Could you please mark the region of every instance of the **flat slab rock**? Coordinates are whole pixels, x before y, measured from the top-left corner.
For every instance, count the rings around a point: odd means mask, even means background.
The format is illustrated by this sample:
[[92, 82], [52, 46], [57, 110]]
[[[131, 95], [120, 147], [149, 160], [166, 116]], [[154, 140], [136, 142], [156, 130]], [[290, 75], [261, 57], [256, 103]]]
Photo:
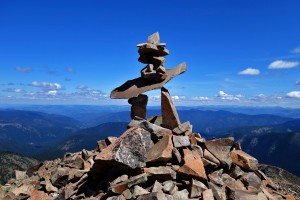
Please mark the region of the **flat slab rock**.
[[95, 166], [102, 164], [112, 165], [116, 166], [132, 168], [132, 169], [137, 168], [146, 167], [146, 156], [150, 148], [151, 137], [151, 133], [141, 128], [134, 127], [129, 129], [124, 133], [110, 145], [101, 152], [95, 157]]
[[132, 80], [130, 80], [125, 83], [111, 92], [110, 98], [115, 99], [128, 99], [132, 97], [138, 96], [138, 95], [150, 90], [162, 88], [164, 85], [174, 77], [186, 71], [186, 63], [184, 62], [171, 69], [166, 69], [166, 73], [167, 75], [166, 79], [160, 82], [156, 82], [147, 80], [140, 77]]

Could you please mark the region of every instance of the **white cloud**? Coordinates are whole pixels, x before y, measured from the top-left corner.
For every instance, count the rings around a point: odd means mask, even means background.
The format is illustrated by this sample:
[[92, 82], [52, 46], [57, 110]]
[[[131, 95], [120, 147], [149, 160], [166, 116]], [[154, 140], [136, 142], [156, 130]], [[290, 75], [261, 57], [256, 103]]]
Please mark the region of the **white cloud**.
[[200, 101], [210, 100], [208, 99], [210, 98], [201, 96], [197, 96], [195, 97], [190, 98], [193, 100]]
[[33, 70], [29, 67], [25, 68], [22, 68], [18, 66], [14, 69], [18, 72], [27, 73], [32, 71]]
[[268, 69], [287, 69], [297, 67], [300, 63], [295, 61], [296, 62], [289, 61], [277, 60], [273, 62], [268, 66]]
[[259, 75], [260, 74], [260, 70], [252, 68], [248, 68], [244, 70], [239, 72], [238, 74], [241, 75]]
[[291, 49], [291, 53], [300, 53], [300, 47], [297, 47], [292, 50]]
[[14, 92], [18, 93], [22, 93], [26, 91], [25, 90], [17, 88], [13, 90], [15, 91]]
[[287, 96], [293, 98], [300, 98], [300, 91], [292, 91], [288, 93], [287, 92]]
[[57, 91], [56, 90], [51, 90], [46, 93], [49, 95], [53, 95], [54, 97], [57, 93]]
[[243, 96], [239, 94], [237, 95], [232, 95], [228, 94], [223, 91], [219, 91], [217, 97], [221, 98], [223, 100], [235, 100], [239, 101]]
[[60, 89], [63, 87], [59, 84], [57, 83], [43, 82], [39, 82], [35, 81], [30, 84], [28, 85], [36, 87], [40, 87], [46, 90], [53, 90]]
[[178, 96], [174, 95], [176, 96], [172, 96], [172, 99], [175, 101], [185, 100], [187, 98], [184, 96]]

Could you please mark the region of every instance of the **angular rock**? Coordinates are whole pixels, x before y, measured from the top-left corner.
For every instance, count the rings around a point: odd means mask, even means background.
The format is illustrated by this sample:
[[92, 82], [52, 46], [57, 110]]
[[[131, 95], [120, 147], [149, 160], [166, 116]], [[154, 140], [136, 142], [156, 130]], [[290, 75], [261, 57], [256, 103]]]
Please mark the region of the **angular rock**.
[[187, 189], [184, 189], [180, 191], [176, 191], [173, 195], [174, 200], [184, 200], [188, 199], [189, 193]]
[[26, 172], [24, 171], [15, 170], [15, 177], [17, 180], [21, 180], [25, 178], [26, 176]]
[[183, 147], [190, 146], [190, 141], [188, 136], [179, 136], [173, 135], [173, 139], [174, 147], [178, 148], [179, 147]]
[[155, 182], [151, 191], [152, 192], [162, 192], [163, 186], [160, 182], [156, 181]]
[[104, 150], [107, 146], [106, 142], [104, 141], [106, 140], [99, 140], [101, 141], [97, 141], [97, 150], [100, 152]]
[[201, 158], [204, 156], [204, 153], [202, 149], [199, 145], [191, 145], [192, 150], [197, 151]]
[[160, 57], [161, 56], [165, 56], [169, 54], [168, 48], [167, 50], [164, 46], [159, 46], [149, 43], [145, 43], [145, 44], [140, 46], [138, 52], [141, 56], [145, 55], [156, 56]]
[[135, 120], [131, 120], [131, 121], [128, 125], [128, 127], [139, 127], [144, 129], [157, 136], [157, 138], [164, 137], [162, 136], [168, 135], [172, 136], [172, 131], [168, 129], [162, 127], [149, 122], [149, 121], [141, 119], [133, 119]]
[[229, 187], [225, 187], [226, 194], [228, 199], [239, 199], [244, 200], [242, 199], [253, 200], [258, 200], [258, 193], [256, 192], [250, 192], [246, 190], [233, 189]]
[[178, 172], [183, 176], [192, 177], [198, 180], [202, 181], [206, 181], [207, 179], [207, 178], [203, 164], [201, 158], [198, 153], [194, 151], [190, 151], [189, 149], [183, 149], [184, 157], [184, 164], [183, 166], [179, 168]]
[[48, 196], [45, 192], [37, 190], [35, 190], [30, 194], [30, 198], [29, 196], [28, 200], [52, 200], [52, 198]]
[[261, 187], [262, 183], [259, 177], [253, 172], [248, 172], [250, 173], [244, 173], [241, 178], [241, 180], [245, 185], [247, 188], [251, 187], [257, 190]]
[[161, 126], [162, 122], [162, 116], [155, 116], [147, 118], [147, 122], [148, 121], [153, 124], [160, 126]]
[[133, 97], [128, 100], [128, 103], [131, 104], [131, 119], [134, 119], [136, 115], [137, 116], [144, 119], [146, 118], [146, 108], [148, 100], [148, 96], [143, 94], [139, 94], [137, 97]]
[[107, 145], [107, 146], [114, 142], [117, 138], [118, 137], [114, 137], [110, 136], [106, 138], [105, 141]]
[[225, 200], [226, 198], [226, 196], [225, 191], [222, 191], [222, 188], [216, 185], [211, 182], [208, 182], [209, 189], [212, 189], [213, 196], [218, 200]]
[[202, 199], [205, 200], [214, 200], [214, 198], [213, 194], [212, 189], [208, 189], [202, 192]]
[[125, 83], [112, 91], [110, 97], [114, 99], [128, 99], [132, 97], [138, 96], [138, 95], [151, 90], [161, 88], [169, 81], [174, 77], [186, 71], [186, 63], [182, 63], [177, 66], [177, 67], [170, 69], [166, 69], [166, 73], [167, 75], [166, 79], [160, 82], [152, 82], [150, 83], [146, 80], [142, 78], [141, 77], [136, 79], [130, 80]]
[[230, 155], [230, 151], [235, 138], [232, 137], [227, 137], [229, 138], [215, 139], [208, 141], [205, 142], [205, 145], [209, 151], [210, 152], [221, 162], [224, 166], [226, 170], [230, 169], [230, 168], [232, 161]]
[[208, 175], [209, 180], [213, 183], [217, 185], [222, 186], [224, 184], [222, 178], [223, 169], [216, 171]]
[[127, 190], [123, 191], [122, 195], [126, 198], [124, 199], [132, 199], [133, 195], [129, 189], [125, 189]]
[[217, 168], [219, 166], [209, 160], [205, 158], [202, 158], [203, 164], [205, 168], [206, 171], [211, 171]]
[[135, 168], [140, 168], [145, 166], [146, 156], [150, 148], [151, 136], [149, 132], [143, 129], [134, 127], [129, 129], [110, 145], [101, 152], [95, 157], [95, 163], [93, 167], [94, 171], [97, 171], [97, 167], [102, 164], [107, 165], [111, 165], [127, 167], [134, 169]]
[[189, 191], [190, 195], [191, 198], [200, 197], [202, 193], [203, 192], [209, 188], [205, 187], [207, 186], [201, 182], [194, 179], [192, 179], [190, 183]]
[[172, 181], [168, 180], [169, 181], [165, 181], [163, 184], [163, 191], [166, 193], [171, 194], [175, 193], [178, 189], [178, 188], [175, 183], [176, 182]]
[[155, 68], [159, 67], [160, 66], [164, 66], [164, 64], [166, 60], [167, 59], [163, 57], [159, 57], [148, 55], [141, 55], [138, 59], [138, 61], [144, 64], [153, 64]]
[[142, 184], [146, 182], [147, 182], [148, 178], [146, 173], [141, 174], [136, 176], [134, 176], [127, 180], [116, 184], [111, 184], [110, 186], [110, 190], [115, 193], [120, 194], [122, 194], [125, 190], [130, 188], [135, 185]]
[[167, 135], [166, 135], [161, 139], [152, 147], [151, 148], [148, 153], [147, 156], [146, 162], [150, 162], [148, 163], [155, 162], [166, 162], [172, 159], [172, 152], [173, 146], [171, 136]]
[[258, 170], [258, 160], [241, 150], [235, 150], [231, 152], [231, 158], [233, 163], [239, 166], [244, 169], [251, 171], [255, 171]]
[[61, 187], [65, 186], [67, 183], [69, 174], [69, 170], [68, 168], [64, 168], [58, 167], [60, 168], [56, 168], [58, 169], [54, 171], [53, 172], [51, 175], [51, 183], [55, 186], [60, 188]]
[[206, 149], [204, 149], [203, 157], [214, 163], [218, 166], [220, 165], [220, 161], [212, 154]]
[[175, 128], [173, 129], [173, 133], [177, 135], [181, 135], [188, 131], [191, 132], [192, 132], [192, 126], [188, 120], [187, 122], [185, 122], [181, 124], [180, 124]]
[[163, 126], [167, 128], [172, 130], [180, 125], [180, 121], [178, 115], [178, 114], [174, 105], [171, 97], [167, 89], [163, 88], [161, 88], [161, 102], [162, 118], [162, 122]]
[[147, 194], [151, 193], [149, 192], [143, 188], [137, 185], [135, 185], [133, 191], [133, 196], [136, 197], [140, 196], [141, 195]]
[[148, 37], [147, 42], [148, 43], [154, 44], [155, 45], [159, 45], [160, 41], [160, 37], [159, 32], [156, 32], [154, 33]]
[[143, 171], [145, 173], [150, 177], [156, 180], [165, 181], [165, 180], [176, 179], [176, 173], [171, 167], [167, 166], [160, 166], [158, 167], [154, 167], [144, 168]]
[[236, 178], [234, 179], [238, 178], [243, 175], [244, 171], [238, 166], [234, 164], [232, 165], [231, 174], [230, 172], [231, 177]]
[[178, 163], [179, 165], [181, 162], [181, 155], [177, 148], [174, 147], [172, 150], [172, 151], [175, 156]]
[[167, 199], [164, 193], [157, 192], [153, 192], [151, 193], [139, 196], [137, 199], [138, 200], [167, 200]]
[[128, 176], [129, 175], [125, 174], [121, 176], [120, 176], [110, 183], [115, 184], [126, 181], [128, 180]]

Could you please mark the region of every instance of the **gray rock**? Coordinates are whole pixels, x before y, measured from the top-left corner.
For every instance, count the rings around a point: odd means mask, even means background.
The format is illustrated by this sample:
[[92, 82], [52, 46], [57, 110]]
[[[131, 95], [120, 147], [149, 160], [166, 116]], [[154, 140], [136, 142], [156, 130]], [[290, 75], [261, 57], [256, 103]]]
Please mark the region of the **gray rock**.
[[156, 181], [155, 182], [151, 191], [152, 192], [162, 192], [163, 186], [160, 182]]
[[141, 187], [137, 185], [135, 185], [133, 191], [133, 196], [136, 197], [141, 196], [139, 195], [149, 194], [150, 192]]
[[177, 125], [179, 126], [173, 129], [173, 133], [177, 135], [181, 135], [188, 131], [191, 132], [192, 132], [192, 126], [188, 120], [187, 122], [185, 122], [181, 124]]
[[153, 192], [151, 193], [142, 195], [137, 198], [137, 200], [167, 200], [167, 199], [164, 193], [157, 192]]
[[189, 195], [189, 193], [187, 189], [183, 189], [185, 190], [177, 191], [173, 194], [173, 199], [176, 200], [187, 200]]
[[179, 136], [173, 135], [173, 139], [174, 147], [178, 148], [179, 147], [183, 147], [190, 146], [190, 141], [188, 136]]
[[150, 150], [151, 134], [147, 131], [143, 129], [134, 127], [129, 129], [110, 145], [101, 152], [95, 157], [95, 163], [93, 166], [93, 172], [97, 174], [97, 166], [103, 174], [102, 168], [101, 170], [101, 165], [116, 166], [133, 168], [140, 168], [145, 166], [146, 156], [149, 150]]
[[176, 159], [179, 164], [180, 164], [182, 159], [181, 156], [181, 155], [177, 148], [174, 147], [172, 150], [173, 154], [174, 154]]
[[168, 180], [169, 181], [165, 181], [163, 184], [163, 190], [165, 193], [172, 194], [178, 190], [178, 188], [175, 183], [174, 181]]
[[259, 190], [259, 187], [260, 189], [262, 183], [259, 177], [253, 172], [247, 172], [249, 173], [244, 173], [241, 178], [240, 178], [243, 183], [244, 183], [247, 188], [251, 187], [257, 190]]
[[207, 190], [208, 189], [206, 185], [199, 181], [194, 179], [191, 180], [189, 191], [190, 189], [190, 197], [192, 198], [196, 197], [200, 197], [203, 191]]

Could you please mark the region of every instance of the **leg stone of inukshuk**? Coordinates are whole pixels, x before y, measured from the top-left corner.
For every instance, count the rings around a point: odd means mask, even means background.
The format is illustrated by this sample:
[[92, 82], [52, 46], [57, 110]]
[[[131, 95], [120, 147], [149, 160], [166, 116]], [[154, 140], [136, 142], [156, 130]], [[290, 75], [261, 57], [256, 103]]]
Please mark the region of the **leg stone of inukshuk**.
[[136, 115], [137, 116], [144, 119], [146, 118], [146, 108], [148, 100], [148, 96], [143, 94], [141, 94], [136, 97], [133, 97], [128, 100], [129, 104], [131, 104], [131, 119], [134, 119]]
[[180, 125], [180, 121], [175, 107], [172, 101], [172, 99], [168, 91], [168, 90], [163, 87], [161, 89], [161, 101], [162, 119], [162, 123], [164, 127], [172, 130]]

